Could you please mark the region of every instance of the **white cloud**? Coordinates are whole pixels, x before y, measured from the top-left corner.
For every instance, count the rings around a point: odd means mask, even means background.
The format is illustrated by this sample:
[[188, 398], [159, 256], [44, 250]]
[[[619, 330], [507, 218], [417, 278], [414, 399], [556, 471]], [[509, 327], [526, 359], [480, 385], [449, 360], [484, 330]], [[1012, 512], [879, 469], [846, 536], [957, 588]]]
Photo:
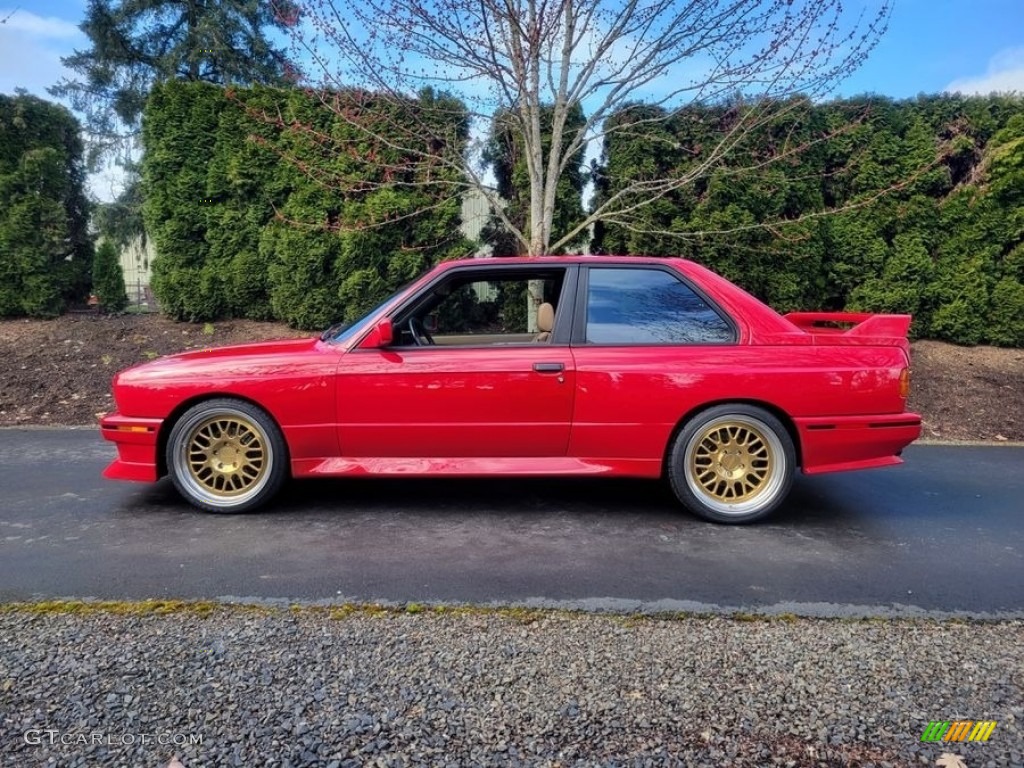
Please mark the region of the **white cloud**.
[[987, 71], [984, 75], [956, 79], [946, 87], [946, 91], [967, 94], [987, 95], [995, 92], [999, 93], [1018, 92], [1024, 94], [1024, 48], [1012, 48], [1001, 51], [990, 59]]
[[69, 72], [61, 65], [60, 58], [71, 53], [75, 45], [83, 45], [86, 39], [74, 23], [54, 17], [44, 17], [25, 10], [0, 9], [0, 18], [7, 18], [6, 23], [0, 25], [0, 93], [11, 93], [18, 87], [47, 99], [46, 88], [53, 85]]
[[82, 34], [75, 23], [55, 17], [42, 17], [22, 9], [0, 9], [0, 19], [7, 19], [4, 25], [6, 31], [39, 38], [72, 38]]

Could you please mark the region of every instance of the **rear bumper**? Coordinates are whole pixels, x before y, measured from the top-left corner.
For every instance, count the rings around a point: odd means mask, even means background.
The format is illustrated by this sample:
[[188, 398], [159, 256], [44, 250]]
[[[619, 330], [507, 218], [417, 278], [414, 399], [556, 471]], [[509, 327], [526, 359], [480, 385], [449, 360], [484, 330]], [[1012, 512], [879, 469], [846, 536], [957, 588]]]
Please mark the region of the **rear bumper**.
[[162, 420], [125, 417], [115, 412], [102, 418], [100, 426], [102, 436], [117, 445], [118, 457], [103, 472], [104, 477], [112, 479], [152, 482], [158, 479], [157, 454], [157, 441]]
[[892, 465], [902, 463], [899, 453], [921, 435], [921, 418], [916, 413], [820, 418], [795, 418], [801, 445], [803, 472], [809, 474], [865, 469]]

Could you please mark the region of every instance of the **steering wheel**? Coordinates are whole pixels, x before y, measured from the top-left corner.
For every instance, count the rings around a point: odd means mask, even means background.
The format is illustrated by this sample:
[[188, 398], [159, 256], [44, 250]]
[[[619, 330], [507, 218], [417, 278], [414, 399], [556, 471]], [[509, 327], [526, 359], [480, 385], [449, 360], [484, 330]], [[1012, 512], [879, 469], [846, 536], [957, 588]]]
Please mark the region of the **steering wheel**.
[[430, 333], [426, 331], [421, 320], [415, 317], [410, 317], [407, 324], [407, 327], [416, 345], [419, 346], [434, 345], [435, 343]]

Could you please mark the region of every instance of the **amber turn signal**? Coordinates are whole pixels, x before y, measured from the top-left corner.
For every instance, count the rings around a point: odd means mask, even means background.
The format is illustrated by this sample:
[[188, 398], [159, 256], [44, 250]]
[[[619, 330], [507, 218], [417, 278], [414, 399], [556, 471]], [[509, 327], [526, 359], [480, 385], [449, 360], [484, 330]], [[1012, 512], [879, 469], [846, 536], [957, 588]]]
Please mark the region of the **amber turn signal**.
[[901, 370], [899, 378], [899, 391], [900, 397], [905, 399], [909, 396], [910, 388], [910, 368], [905, 368]]

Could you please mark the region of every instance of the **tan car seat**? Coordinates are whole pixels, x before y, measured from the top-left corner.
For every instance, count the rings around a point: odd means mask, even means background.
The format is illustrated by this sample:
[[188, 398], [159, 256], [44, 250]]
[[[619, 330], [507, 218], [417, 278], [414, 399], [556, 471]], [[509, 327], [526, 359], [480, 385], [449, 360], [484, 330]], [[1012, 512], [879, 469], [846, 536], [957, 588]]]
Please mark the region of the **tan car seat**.
[[539, 333], [532, 339], [536, 343], [546, 343], [550, 341], [554, 323], [554, 308], [551, 303], [545, 302], [538, 307], [536, 320]]

